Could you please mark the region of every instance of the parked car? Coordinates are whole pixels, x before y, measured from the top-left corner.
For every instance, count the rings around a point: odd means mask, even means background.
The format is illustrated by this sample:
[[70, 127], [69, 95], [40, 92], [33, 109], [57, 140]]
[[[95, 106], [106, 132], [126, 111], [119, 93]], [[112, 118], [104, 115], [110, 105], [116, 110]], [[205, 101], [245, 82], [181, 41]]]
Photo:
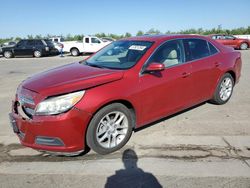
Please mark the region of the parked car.
[[52, 41], [60, 41], [64, 46], [64, 52], [70, 52], [72, 56], [77, 56], [81, 54], [82, 53], [94, 53], [96, 52], [105, 46], [111, 43], [110, 41], [103, 41], [97, 37], [93, 36], [87, 36], [82, 38], [84, 39], [81, 41], [71, 41], [61, 42], [65, 40], [63, 40], [58, 37], [51, 38]]
[[58, 54], [63, 46], [63, 44], [58, 42], [52, 42], [52, 43], [55, 49], [56, 48], [58, 52]]
[[12, 46], [7, 46], [2, 48], [2, 54], [7, 58], [22, 56], [27, 56], [38, 57], [55, 54], [59, 52], [54, 48], [54, 47], [52, 43], [48, 40], [36, 39], [23, 39], [25, 40], [20, 40], [16, 45]]
[[2, 44], [0, 44], [0, 55], [2, 55], [2, 48], [5, 47], [10, 47], [16, 45], [16, 42], [14, 41], [8, 41], [10, 42], [6, 42]]
[[210, 37], [218, 42], [227, 46], [228, 46], [232, 47], [236, 49], [245, 50], [250, 47], [250, 40], [246, 39], [236, 38], [235, 36], [229, 35], [225, 35], [218, 34], [214, 35], [210, 35]]
[[11, 41], [3, 43], [3, 46], [12, 46], [16, 45], [16, 42], [14, 41]]
[[[225, 104], [230, 98], [233, 92], [234, 86], [239, 80], [241, 73], [241, 53], [226, 47], [207, 37], [192, 35], [160, 35], [150, 36], [134, 37], [113, 42], [109, 45], [85, 60], [56, 68], [36, 75], [27, 79], [19, 85], [10, 116], [11, 123], [22, 144], [35, 149], [74, 154], [78, 154], [89, 147], [99, 154], [107, 154], [117, 150], [126, 144], [134, 130], [157, 120], [206, 101], [210, 101], [216, 104]], [[117, 54], [119, 48], [123, 49]]]

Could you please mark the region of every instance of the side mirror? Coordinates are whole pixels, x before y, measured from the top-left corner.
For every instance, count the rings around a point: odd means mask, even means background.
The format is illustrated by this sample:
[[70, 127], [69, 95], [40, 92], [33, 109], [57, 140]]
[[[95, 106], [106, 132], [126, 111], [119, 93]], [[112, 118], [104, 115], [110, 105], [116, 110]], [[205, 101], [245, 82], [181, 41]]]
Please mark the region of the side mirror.
[[150, 63], [149, 65], [145, 70], [145, 72], [149, 72], [162, 71], [165, 69], [165, 65], [161, 63], [153, 62], [154, 63]]

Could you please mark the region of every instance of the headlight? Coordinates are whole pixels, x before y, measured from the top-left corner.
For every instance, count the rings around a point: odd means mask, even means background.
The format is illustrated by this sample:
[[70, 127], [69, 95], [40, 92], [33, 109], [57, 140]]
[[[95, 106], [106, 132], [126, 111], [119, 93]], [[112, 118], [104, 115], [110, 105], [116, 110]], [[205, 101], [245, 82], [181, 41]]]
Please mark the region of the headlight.
[[80, 101], [80, 100], [83, 96], [85, 92], [86, 91], [80, 91], [76, 92], [59, 96], [53, 97], [46, 99], [38, 104], [35, 110], [35, 115], [53, 115], [62, 113], [68, 110], [73, 107], [76, 103]]

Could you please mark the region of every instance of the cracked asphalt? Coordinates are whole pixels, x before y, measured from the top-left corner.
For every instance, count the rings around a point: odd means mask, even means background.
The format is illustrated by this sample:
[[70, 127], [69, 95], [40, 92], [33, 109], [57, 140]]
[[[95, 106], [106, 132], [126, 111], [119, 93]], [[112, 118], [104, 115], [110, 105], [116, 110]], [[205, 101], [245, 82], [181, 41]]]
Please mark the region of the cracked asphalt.
[[[0, 86], [1, 90], [0, 99], [0, 170], [0, 187], [44, 187], [104, 187], [107, 180], [114, 173], [126, 167], [122, 158], [127, 149], [133, 150], [138, 158], [137, 165], [126, 172], [124, 178], [139, 168], [144, 171], [152, 173], [163, 187], [245, 187], [250, 188], [250, 118], [249, 114], [250, 108], [250, 89], [249, 85], [250, 79], [250, 50], [241, 51], [243, 61], [242, 76], [240, 82], [235, 88], [232, 98], [227, 104], [220, 106], [205, 103], [153, 123], [135, 132], [126, 146], [117, 152], [105, 156], [99, 155], [91, 151], [86, 151], [83, 155], [72, 157], [56, 156], [45, 152], [37, 151], [21, 146], [10, 128], [8, 117], [11, 101], [14, 96], [17, 85], [26, 78], [38, 72], [83, 59], [83, 56], [77, 58], [69, 56], [63, 58], [57, 57], [49, 57], [37, 59], [31, 58], [24, 58], [6, 59], [0, 56]], [[128, 178], [128, 187], [133, 185]], [[134, 159], [127, 158], [131, 163]]]

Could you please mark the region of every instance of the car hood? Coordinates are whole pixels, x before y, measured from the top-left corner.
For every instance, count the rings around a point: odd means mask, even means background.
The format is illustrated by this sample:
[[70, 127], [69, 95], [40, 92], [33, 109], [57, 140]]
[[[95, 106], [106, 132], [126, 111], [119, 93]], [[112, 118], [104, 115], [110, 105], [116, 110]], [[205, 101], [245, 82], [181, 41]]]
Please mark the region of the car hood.
[[63, 66], [47, 71], [41, 73], [33, 76], [29, 78], [22, 83], [22, 87], [46, 96], [55, 95], [63, 93], [66, 93], [74, 91], [86, 89], [100, 85], [115, 81], [121, 79], [123, 76], [123, 71], [121, 70], [101, 69], [103, 68], [92, 67], [78, 63], [75, 63]]

